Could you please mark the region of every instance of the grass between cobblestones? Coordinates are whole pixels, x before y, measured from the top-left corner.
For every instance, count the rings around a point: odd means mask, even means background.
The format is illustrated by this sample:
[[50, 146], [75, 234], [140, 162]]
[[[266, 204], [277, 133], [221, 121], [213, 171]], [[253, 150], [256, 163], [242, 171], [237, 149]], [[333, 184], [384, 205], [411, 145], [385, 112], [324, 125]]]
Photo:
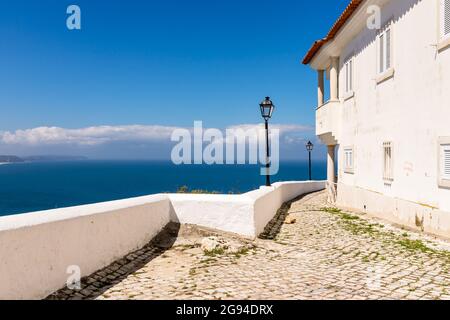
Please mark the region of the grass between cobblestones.
[[[259, 238], [252, 242], [186, 226], [184, 230], [174, 226], [144, 248], [128, 255], [109, 266], [82, 280], [82, 291], [65, 288], [53, 294], [49, 299], [254, 299], [356, 299], [427, 299], [450, 300], [450, 255], [443, 244], [429, 237], [392, 226], [358, 213], [343, 212], [340, 208], [327, 208], [326, 193], [322, 192], [301, 197], [283, 206]], [[212, 235], [223, 237], [225, 247], [209, 252], [201, 249], [201, 240]], [[291, 223], [287, 216], [292, 216], [297, 222]]]
[[[431, 248], [425, 244], [422, 240], [414, 240], [409, 238], [409, 234], [406, 232], [400, 235], [393, 232], [384, 230], [384, 225], [377, 223], [371, 223], [354, 214], [347, 213], [338, 208], [332, 207], [325, 207], [320, 210], [336, 216], [339, 218], [339, 224], [346, 230], [355, 235], [365, 235], [374, 238], [383, 239], [386, 244], [395, 244], [412, 253], [422, 253], [446, 259], [450, 265], [450, 252], [443, 250], [439, 250]], [[375, 252], [363, 257], [363, 261], [366, 262], [372, 261], [380, 257], [378, 253]], [[383, 256], [380, 260], [384, 260]]]

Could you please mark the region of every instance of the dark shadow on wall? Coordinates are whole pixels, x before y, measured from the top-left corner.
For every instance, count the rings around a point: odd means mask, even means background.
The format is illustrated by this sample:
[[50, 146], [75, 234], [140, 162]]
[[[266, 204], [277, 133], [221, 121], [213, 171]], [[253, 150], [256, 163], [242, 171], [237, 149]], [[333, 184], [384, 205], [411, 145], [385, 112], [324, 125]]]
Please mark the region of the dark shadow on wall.
[[289, 214], [292, 204], [303, 199], [308, 196], [312, 194], [317, 193], [317, 191], [302, 195], [288, 202], [283, 204], [281, 208], [278, 210], [276, 215], [269, 223], [264, 230], [264, 231], [259, 237], [260, 239], [267, 240], [275, 240], [278, 235]]
[[154, 259], [162, 255], [173, 246], [178, 237], [180, 229], [180, 224], [171, 222], [167, 225], [156, 237], [141, 249], [127, 255], [123, 258], [118, 260], [106, 267], [85, 278], [81, 279], [81, 289], [72, 290], [67, 288], [63, 288], [47, 297], [46, 300], [86, 300], [95, 299], [112, 287], [116, 285], [129, 276], [142, 268]]
[[[427, 0], [398, 0], [393, 2], [389, 3], [382, 8], [381, 27], [383, 28], [384, 25], [390, 21], [394, 23], [401, 19], [405, 15], [410, 11], [419, 3]], [[359, 55], [362, 52], [369, 46], [376, 41], [379, 30], [374, 29], [364, 34], [364, 37], [358, 38], [353, 49], [352, 54], [355, 56]], [[391, 13], [388, 15], [385, 8], [390, 6], [392, 9]], [[369, 14], [367, 17], [369, 18]]]

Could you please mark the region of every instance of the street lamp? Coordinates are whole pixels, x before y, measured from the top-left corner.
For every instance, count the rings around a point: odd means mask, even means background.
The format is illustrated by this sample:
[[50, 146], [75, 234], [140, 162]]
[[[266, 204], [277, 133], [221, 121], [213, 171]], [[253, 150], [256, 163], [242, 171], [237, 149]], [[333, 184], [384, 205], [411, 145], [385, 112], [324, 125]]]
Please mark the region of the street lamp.
[[311, 182], [312, 178], [312, 172], [311, 157], [311, 153], [314, 147], [313, 143], [311, 141], [307, 141], [309, 142], [306, 144], [306, 148], [309, 154], [309, 179]]
[[270, 99], [270, 97], [266, 97], [264, 101], [260, 104], [261, 114], [263, 118], [265, 121], [266, 143], [266, 186], [271, 186], [270, 179], [270, 164], [269, 135], [268, 121], [271, 118], [275, 107]]

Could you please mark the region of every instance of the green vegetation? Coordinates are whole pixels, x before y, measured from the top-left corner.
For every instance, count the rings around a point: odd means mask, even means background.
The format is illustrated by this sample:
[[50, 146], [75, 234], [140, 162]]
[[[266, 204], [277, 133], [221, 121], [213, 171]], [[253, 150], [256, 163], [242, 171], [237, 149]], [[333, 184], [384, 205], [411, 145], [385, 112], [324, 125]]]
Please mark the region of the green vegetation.
[[249, 249], [247, 248], [241, 248], [241, 249], [237, 251], [239, 252], [234, 253], [234, 254], [236, 258], [240, 258], [241, 256], [246, 255], [249, 253]]
[[185, 186], [180, 186], [176, 192], [176, 193], [183, 194], [218, 194], [220, 193], [216, 191], [212, 191], [196, 189], [190, 190], [189, 187]]
[[[208, 257], [215, 257], [225, 255], [227, 254], [226, 248], [220, 247], [213, 250], [207, 251], [205, 249], [204, 254], [204, 255]], [[230, 253], [229, 254], [237, 258], [238, 259], [245, 255], [249, 254], [250, 250], [249, 248], [245, 247], [240, 249], [236, 252]], [[207, 259], [202, 262], [208, 262], [212, 259]]]
[[183, 244], [185, 245], [181, 245], [178, 247], [182, 249], [180, 250], [183, 251], [183, 252], [187, 250], [194, 249], [200, 247], [200, 245], [198, 244]]
[[[347, 213], [337, 208], [331, 208], [327, 207], [320, 210], [339, 217], [338, 224], [344, 229], [355, 235], [363, 235], [378, 239], [383, 241], [383, 248], [394, 245], [398, 246], [402, 249], [402, 253], [412, 252], [417, 253], [423, 253], [443, 258], [450, 262], [450, 252], [443, 250], [437, 250], [430, 247], [421, 240], [412, 240], [409, 233], [405, 232], [398, 234], [391, 231], [384, 230], [384, 226], [378, 223], [373, 223], [354, 214]], [[378, 252], [373, 252], [368, 255], [361, 256], [363, 262], [368, 262], [376, 260], [386, 260], [386, 257], [382, 256]], [[359, 256], [361, 252], [357, 252], [354, 256]]]
[[[177, 189], [176, 193], [181, 194], [222, 194], [222, 192], [217, 191], [213, 191], [198, 189], [192, 189], [192, 190], [187, 186], [182, 186]], [[240, 194], [240, 192], [236, 191], [230, 191], [227, 193], [231, 195], [234, 194]]]
[[323, 208], [320, 210], [337, 216], [341, 219], [339, 221], [343, 228], [347, 230], [356, 235], [367, 234], [373, 236], [381, 231], [377, 229], [382, 225], [376, 224], [371, 224], [356, 215], [347, 213], [337, 208]]
[[325, 207], [320, 210], [322, 211], [334, 214], [341, 214], [342, 212], [343, 211], [337, 208]]
[[208, 251], [206, 249], [204, 252], [205, 256], [211, 257], [215, 257], [216, 256], [225, 254], [225, 249], [221, 247]]
[[437, 251], [436, 250], [429, 248], [420, 240], [402, 239], [397, 242], [397, 243], [408, 250], [413, 251], [419, 251], [425, 253], [434, 253]]

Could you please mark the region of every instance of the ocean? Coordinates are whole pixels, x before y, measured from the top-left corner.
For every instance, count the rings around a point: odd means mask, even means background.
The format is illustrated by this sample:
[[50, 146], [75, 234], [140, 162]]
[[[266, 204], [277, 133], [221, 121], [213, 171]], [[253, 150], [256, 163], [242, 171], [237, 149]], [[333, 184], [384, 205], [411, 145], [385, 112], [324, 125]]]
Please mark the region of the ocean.
[[[185, 186], [192, 190], [205, 190], [210, 192], [229, 193], [244, 193], [258, 188], [265, 183], [265, 177], [260, 175], [260, 166], [244, 165], [233, 165], [229, 166], [221, 165], [185, 165], [177, 166], [169, 162], [141, 161], [88, 161], [54, 162], [34, 162], [0, 165], [0, 216], [87, 204], [121, 199], [165, 192], [176, 192], [180, 187]], [[280, 163], [280, 172], [272, 178], [272, 182], [283, 181], [300, 181], [308, 179], [308, 163], [305, 161]], [[313, 180], [326, 180], [326, 162], [314, 161], [313, 166]]]

